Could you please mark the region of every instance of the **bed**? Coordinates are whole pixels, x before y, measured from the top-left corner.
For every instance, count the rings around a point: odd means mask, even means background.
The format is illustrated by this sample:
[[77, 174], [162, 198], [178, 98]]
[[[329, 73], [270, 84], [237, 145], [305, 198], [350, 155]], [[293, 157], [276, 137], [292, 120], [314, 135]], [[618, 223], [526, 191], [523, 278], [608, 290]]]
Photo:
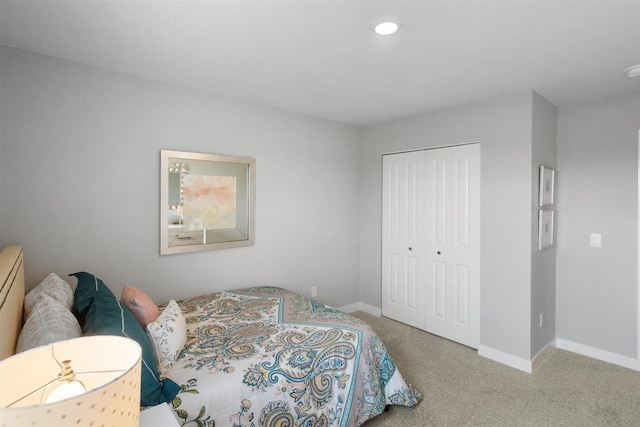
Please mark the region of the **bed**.
[[[350, 315], [279, 287], [267, 286], [219, 292], [155, 306], [157, 317], [146, 325], [146, 336], [138, 341], [150, 341], [154, 354], [146, 357], [143, 343], [143, 361], [156, 388], [152, 399], [142, 400], [144, 406], [167, 402], [181, 425], [202, 427], [239, 426], [356, 426], [383, 412], [388, 405], [413, 406], [421, 400], [420, 393], [404, 380], [382, 342], [368, 324]], [[125, 297], [125, 290], [118, 300], [103, 282], [90, 273], [74, 273], [78, 280], [72, 309], [82, 328], [82, 334], [97, 333], [118, 334], [127, 328], [126, 336], [135, 337], [134, 328], [142, 324], [139, 315], [145, 314], [132, 301], [139, 303], [146, 295], [134, 292], [138, 298]], [[0, 255], [1, 292], [0, 325], [3, 329], [0, 358], [12, 354], [21, 329], [24, 292], [23, 256], [21, 248], [13, 246], [4, 249]], [[101, 304], [114, 312], [118, 323], [116, 330], [105, 330], [92, 316]], [[145, 386], [145, 369], [143, 369], [143, 391]]]

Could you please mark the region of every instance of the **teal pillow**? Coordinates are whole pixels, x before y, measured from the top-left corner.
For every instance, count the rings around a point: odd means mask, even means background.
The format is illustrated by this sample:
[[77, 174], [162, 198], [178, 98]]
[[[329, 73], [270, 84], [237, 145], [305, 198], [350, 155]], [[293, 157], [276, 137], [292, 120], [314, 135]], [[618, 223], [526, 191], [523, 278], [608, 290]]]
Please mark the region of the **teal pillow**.
[[84, 325], [87, 313], [95, 298], [100, 295], [112, 298], [116, 298], [110, 289], [105, 285], [103, 281], [91, 274], [86, 272], [77, 272], [79, 273], [70, 274], [70, 276], [75, 276], [78, 280], [78, 284], [74, 293], [74, 302], [71, 310], [78, 320], [81, 327]]
[[78, 285], [76, 289], [74, 303], [72, 310], [78, 317], [83, 317], [81, 323], [83, 335], [108, 335], [125, 336], [138, 342], [142, 349], [141, 406], [154, 406], [166, 402], [171, 402], [181, 388], [169, 378], [161, 378], [156, 365], [155, 353], [147, 336], [139, 322], [125, 305], [120, 303], [114, 295], [101, 280], [86, 272], [81, 272], [70, 275], [78, 278]]

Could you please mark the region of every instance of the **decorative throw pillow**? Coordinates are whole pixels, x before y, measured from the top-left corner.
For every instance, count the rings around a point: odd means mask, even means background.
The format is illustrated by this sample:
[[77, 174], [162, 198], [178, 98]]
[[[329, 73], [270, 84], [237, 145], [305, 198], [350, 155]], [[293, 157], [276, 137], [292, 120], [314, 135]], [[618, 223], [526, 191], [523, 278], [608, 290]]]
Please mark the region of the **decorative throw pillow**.
[[144, 330], [138, 321], [127, 307], [119, 302], [102, 281], [89, 273], [82, 272], [72, 274], [78, 278], [78, 284], [75, 295], [76, 297], [73, 308], [74, 313], [83, 315], [82, 333], [86, 335], [108, 335], [125, 336], [138, 342], [142, 349], [141, 406], [153, 406], [166, 402], [171, 402], [181, 387], [168, 378], [161, 378], [156, 365], [154, 350]]
[[57, 300], [42, 292], [36, 300], [31, 313], [27, 319], [22, 329], [17, 342], [16, 352], [20, 352], [44, 345], [63, 340], [81, 337], [81, 329], [75, 317], [68, 308]]
[[160, 311], [157, 306], [147, 294], [133, 286], [125, 285], [122, 292], [120, 300], [128, 307], [143, 327], [145, 327], [156, 320], [160, 315]]
[[187, 328], [185, 319], [180, 308], [175, 300], [171, 300], [167, 305], [155, 322], [149, 323], [146, 328], [151, 341], [155, 347], [159, 370], [162, 374], [166, 374], [173, 365], [186, 343], [187, 339]]
[[42, 280], [39, 284], [25, 295], [24, 304], [24, 319], [26, 320], [33, 309], [40, 294], [45, 294], [62, 303], [67, 309], [71, 309], [73, 302], [73, 290], [69, 284], [54, 273], [50, 273], [46, 278]]
[[78, 284], [75, 290], [72, 311], [78, 320], [81, 327], [84, 327], [85, 320], [87, 313], [93, 302], [99, 295], [110, 298], [115, 298], [115, 297], [111, 290], [99, 279], [90, 273], [84, 272], [70, 274], [78, 279]]

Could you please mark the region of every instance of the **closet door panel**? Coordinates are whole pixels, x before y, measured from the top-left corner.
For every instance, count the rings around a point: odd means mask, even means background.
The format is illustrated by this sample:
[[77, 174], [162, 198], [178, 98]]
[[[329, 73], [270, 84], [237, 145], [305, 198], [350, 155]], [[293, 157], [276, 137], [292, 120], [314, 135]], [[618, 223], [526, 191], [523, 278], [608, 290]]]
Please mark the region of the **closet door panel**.
[[424, 201], [422, 195], [424, 191], [424, 152], [410, 152], [383, 157], [383, 181], [382, 286], [382, 314], [386, 316], [419, 328], [424, 329], [424, 264], [423, 219]]
[[426, 246], [425, 251], [427, 276], [435, 279], [426, 281], [427, 295], [443, 298], [426, 305], [426, 330], [430, 332], [475, 348], [479, 344], [480, 266], [479, 262], [480, 240], [479, 232], [480, 224], [480, 144], [473, 144], [427, 151], [426, 170], [427, 181], [425, 195]]

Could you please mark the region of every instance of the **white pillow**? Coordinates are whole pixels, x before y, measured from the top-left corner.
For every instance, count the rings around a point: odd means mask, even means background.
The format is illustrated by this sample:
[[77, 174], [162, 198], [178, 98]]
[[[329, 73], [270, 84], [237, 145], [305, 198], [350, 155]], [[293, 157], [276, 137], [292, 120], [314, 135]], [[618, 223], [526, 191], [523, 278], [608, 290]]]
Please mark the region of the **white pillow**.
[[34, 288], [25, 295], [24, 304], [24, 319], [26, 320], [36, 304], [36, 301], [39, 295], [44, 294], [49, 296], [58, 301], [70, 310], [73, 304], [73, 291], [69, 283], [62, 279], [54, 273], [51, 273]]
[[175, 300], [171, 300], [166, 307], [155, 321], [147, 325], [147, 333], [155, 348], [158, 361], [158, 369], [160, 373], [164, 375], [173, 365], [186, 343], [187, 339], [187, 331], [186, 322], [180, 308]]
[[77, 320], [73, 314], [63, 304], [46, 294], [40, 294], [37, 298], [34, 306], [22, 329], [18, 339], [16, 350], [17, 353], [58, 341], [80, 337], [81, 335], [81, 329]]

